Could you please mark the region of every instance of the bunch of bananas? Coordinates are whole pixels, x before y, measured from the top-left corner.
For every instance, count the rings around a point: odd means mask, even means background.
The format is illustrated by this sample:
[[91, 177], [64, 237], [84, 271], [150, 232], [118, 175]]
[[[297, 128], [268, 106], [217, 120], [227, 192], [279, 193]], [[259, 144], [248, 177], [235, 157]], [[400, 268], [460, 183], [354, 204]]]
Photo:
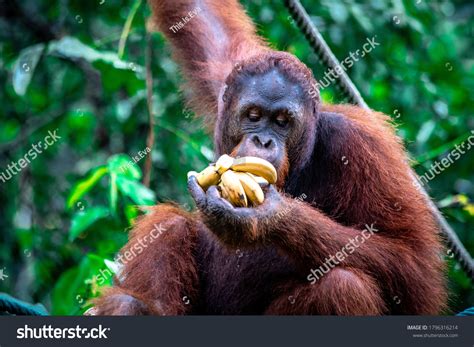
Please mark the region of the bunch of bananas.
[[217, 185], [222, 197], [230, 202], [233, 206], [238, 207], [257, 206], [264, 202], [264, 194], [262, 188], [269, 184], [274, 184], [277, 180], [277, 173], [273, 165], [264, 159], [248, 156], [235, 159], [227, 155], [222, 155], [218, 160], [199, 173], [192, 171], [188, 173], [188, 178], [191, 176], [196, 176], [198, 183], [206, 191], [211, 185]]

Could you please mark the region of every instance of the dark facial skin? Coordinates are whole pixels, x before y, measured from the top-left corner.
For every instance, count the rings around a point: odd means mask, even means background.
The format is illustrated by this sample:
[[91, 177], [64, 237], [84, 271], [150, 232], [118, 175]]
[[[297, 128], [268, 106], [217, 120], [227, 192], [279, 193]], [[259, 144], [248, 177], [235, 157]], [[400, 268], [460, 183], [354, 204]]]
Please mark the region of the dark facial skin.
[[291, 150], [289, 140], [296, 129], [301, 128], [302, 124], [304, 101], [302, 95], [302, 87], [290, 81], [277, 70], [273, 69], [263, 75], [245, 76], [240, 82], [238, 94], [234, 96], [235, 103], [232, 112], [233, 121], [237, 124], [228, 128], [229, 134], [224, 134], [238, 141], [239, 145], [234, 148], [232, 152], [235, 156], [255, 156], [265, 159], [273, 164], [278, 171], [286, 157], [287, 151]]

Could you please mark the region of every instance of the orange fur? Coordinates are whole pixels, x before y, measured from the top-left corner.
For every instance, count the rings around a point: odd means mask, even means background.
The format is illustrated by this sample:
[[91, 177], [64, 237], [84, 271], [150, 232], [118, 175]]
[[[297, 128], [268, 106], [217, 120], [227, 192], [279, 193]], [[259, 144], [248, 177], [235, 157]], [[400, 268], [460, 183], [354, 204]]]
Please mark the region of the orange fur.
[[[123, 253], [130, 249], [158, 223], [166, 224], [166, 230], [151, 246], [127, 263], [114, 288], [96, 302], [99, 314], [283, 314], [328, 314], [351, 315], [406, 314], [438, 314], [446, 309], [447, 298], [441, 244], [434, 219], [424, 198], [412, 183], [404, 149], [386, 115], [347, 105], [321, 105], [316, 94], [306, 100], [304, 129], [290, 140], [281, 174], [286, 179], [278, 184], [282, 191], [279, 211], [275, 219], [252, 218], [244, 229], [218, 219], [205, 225], [200, 213], [190, 214], [170, 205], [160, 205], [138, 222]], [[150, 0], [154, 22], [171, 43], [175, 57], [189, 82], [191, 103], [197, 113], [206, 115], [206, 122], [214, 133], [217, 154], [231, 152], [241, 140], [225, 137], [226, 128], [238, 134], [238, 122], [232, 116], [235, 81], [244, 73], [261, 73], [276, 66], [308, 93], [314, 81], [310, 70], [290, 54], [271, 50], [255, 33], [255, 28], [236, 0]], [[313, 284], [308, 283], [308, 272], [326, 262], [326, 258], [337, 253], [351, 240], [361, 235], [365, 224], [376, 226], [377, 231], [334, 268]], [[197, 6], [201, 11], [174, 34], [169, 28]], [[263, 212], [278, 202], [267, 200], [258, 211]], [[294, 200], [303, 193], [304, 202]]]

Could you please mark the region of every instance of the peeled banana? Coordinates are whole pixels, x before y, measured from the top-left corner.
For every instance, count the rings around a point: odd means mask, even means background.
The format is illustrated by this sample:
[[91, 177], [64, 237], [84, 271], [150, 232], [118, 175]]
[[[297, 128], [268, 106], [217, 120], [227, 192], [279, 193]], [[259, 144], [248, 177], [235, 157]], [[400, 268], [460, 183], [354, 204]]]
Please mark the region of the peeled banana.
[[244, 157], [235, 159], [227, 155], [222, 155], [215, 164], [211, 164], [207, 168], [200, 172], [190, 171], [187, 177], [196, 176], [198, 183], [206, 191], [211, 185], [217, 185], [222, 197], [230, 202], [237, 207], [257, 206], [263, 203], [264, 199], [264, 194], [262, 188], [277, 181], [277, 173], [272, 164], [263, 159], [255, 157]]

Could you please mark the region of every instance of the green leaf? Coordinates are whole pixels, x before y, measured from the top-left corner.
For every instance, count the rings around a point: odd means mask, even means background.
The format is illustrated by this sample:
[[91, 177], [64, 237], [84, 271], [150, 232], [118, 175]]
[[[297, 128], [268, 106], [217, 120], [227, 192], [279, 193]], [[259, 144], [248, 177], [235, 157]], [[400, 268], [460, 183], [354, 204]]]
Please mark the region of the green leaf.
[[109, 210], [104, 207], [99, 206], [95, 207], [88, 208], [84, 211], [79, 212], [74, 215], [72, 219], [71, 227], [69, 231], [69, 237], [70, 241], [75, 240], [82, 232], [88, 228], [93, 224], [100, 219], [107, 217], [109, 214]]
[[121, 192], [126, 196], [133, 200], [136, 204], [141, 205], [155, 205], [155, 193], [140, 183], [136, 181], [129, 179], [124, 176], [117, 176], [117, 184]]
[[119, 43], [118, 54], [119, 57], [122, 58], [124, 53], [126, 41], [128, 36], [130, 32], [131, 25], [139, 7], [140, 7], [141, 3], [142, 0], [135, 0], [135, 2], [132, 7], [128, 15], [125, 23], [123, 28]]
[[[443, 154], [448, 152], [454, 149], [456, 145], [459, 145], [470, 137], [471, 134], [469, 132], [460, 136], [455, 139], [436, 148], [432, 149], [416, 158], [416, 162], [419, 164], [438, 157]], [[421, 129], [420, 132], [421, 134]]]
[[106, 166], [101, 166], [96, 169], [85, 179], [76, 184], [73, 189], [68, 199], [67, 204], [68, 209], [71, 209], [75, 203], [95, 185], [109, 170]]
[[13, 76], [12, 78], [14, 91], [20, 96], [24, 95], [30, 83], [36, 67], [46, 45], [42, 44], [38, 44], [26, 48], [21, 51], [19, 56], [14, 65], [13, 70]]
[[134, 205], [126, 205], [124, 209], [124, 213], [129, 225], [133, 225], [136, 218], [138, 217], [139, 213], [139, 209]]
[[116, 181], [117, 177], [117, 175], [115, 172], [111, 172], [110, 175], [110, 207], [115, 216], [115, 214], [117, 206], [117, 202], [118, 194]]
[[95, 49], [85, 44], [73, 37], [66, 36], [59, 40], [50, 42], [48, 49], [48, 54], [66, 57], [72, 59], [84, 59], [91, 63], [101, 61], [112, 66], [117, 69], [126, 70], [130, 70], [140, 74], [144, 74], [144, 68], [134, 63], [121, 60], [116, 53], [107, 51], [103, 52]]
[[109, 158], [108, 163], [109, 171], [118, 175], [124, 175], [128, 177], [137, 181], [141, 179], [142, 175], [141, 171], [138, 166], [134, 163], [130, 157], [124, 154], [118, 154]]
[[104, 268], [104, 258], [89, 254], [82, 258], [78, 266], [71, 268], [62, 274], [56, 283], [52, 292], [53, 314], [58, 315], [79, 315], [87, 308], [88, 300], [94, 296], [93, 279], [101, 274], [100, 270]]
[[83, 298], [78, 292], [80, 285], [81, 287], [82, 282], [78, 275], [79, 271], [79, 267], [73, 267], [62, 274], [55, 284], [52, 293], [52, 298], [53, 314], [62, 315], [73, 314], [78, 311], [78, 305]]
[[464, 206], [463, 209], [465, 211], [471, 216], [474, 216], [474, 204], [468, 204]]

